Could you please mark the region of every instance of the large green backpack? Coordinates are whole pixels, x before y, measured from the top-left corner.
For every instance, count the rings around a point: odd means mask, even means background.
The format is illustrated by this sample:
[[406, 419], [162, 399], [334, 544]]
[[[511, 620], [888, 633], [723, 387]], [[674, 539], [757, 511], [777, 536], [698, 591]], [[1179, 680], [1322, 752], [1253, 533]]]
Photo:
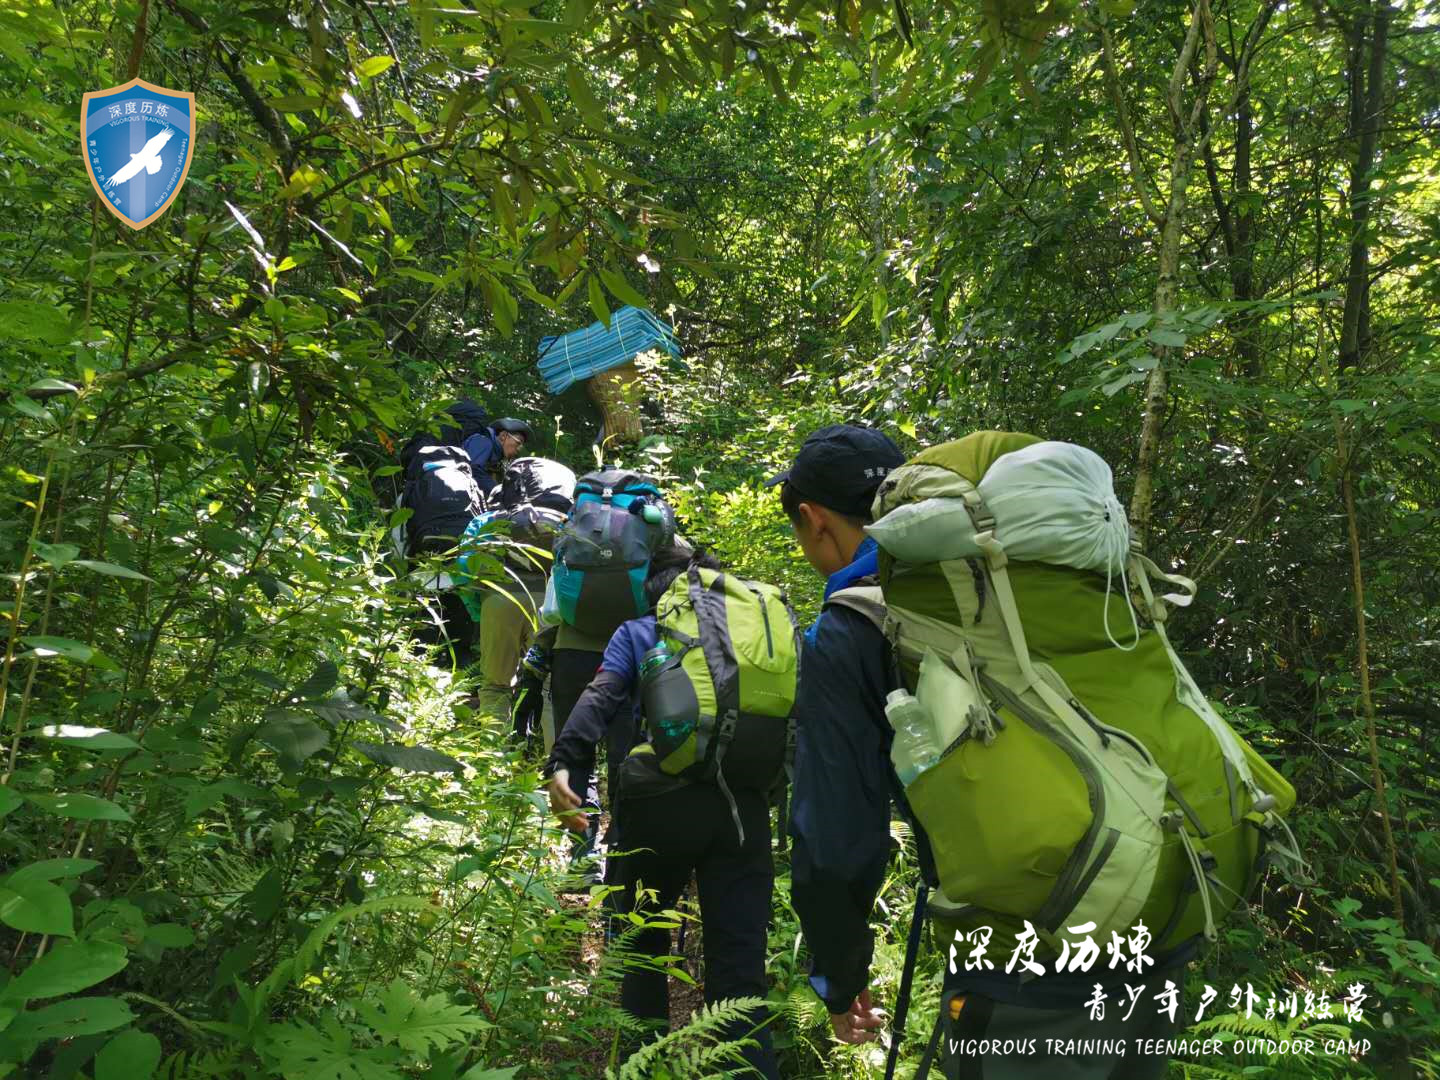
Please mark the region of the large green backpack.
[[656, 606], [658, 637], [671, 655], [654, 670], [641, 673], [641, 702], [649, 739], [637, 752], [654, 755], [657, 768], [669, 775], [716, 783], [726, 794], [742, 843], [744, 834], [731, 790], [734, 786], [769, 790], [792, 762], [794, 739], [794, 708], [799, 667], [799, 635], [792, 612], [779, 588], [691, 564], [669, 587]]
[[[1082, 447], [1010, 433], [982, 432], [925, 451], [886, 477], [874, 505], [886, 631], [896, 649], [902, 676], [938, 729], [939, 760], [916, 776], [904, 793], [931, 846], [943, 900], [931, 910], [956, 926], [1014, 933], [1028, 920], [1050, 948], [1147, 926], [1157, 952], [1202, 933], [1213, 941], [1218, 920], [1246, 898], [1268, 858], [1304, 870], [1293, 837], [1281, 819], [1296, 800], [1292, 786], [1234, 732], [1196, 685], [1165, 634], [1167, 604], [1188, 605], [1196, 587], [1188, 579], [1162, 573], [1133, 546], [1108, 465]], [[1139, 587], [1150, 628], [1142, 629], [1129, 600], [1129, 586]], [[831, 600], [863, 609], [872, 597], [839, 595]], [[1157, 599], [1152, 580], [1184, 590]]]

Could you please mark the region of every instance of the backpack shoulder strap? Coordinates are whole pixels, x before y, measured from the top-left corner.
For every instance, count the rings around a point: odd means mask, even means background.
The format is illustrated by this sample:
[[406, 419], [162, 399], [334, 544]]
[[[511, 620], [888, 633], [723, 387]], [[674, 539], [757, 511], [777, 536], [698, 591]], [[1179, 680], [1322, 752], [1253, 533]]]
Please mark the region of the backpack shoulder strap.
[[[886, 639], [887, 690], [904, 687], [898, 656], [886, 630], [888, 611], [877, 577], [871, 575], [859, 579], [851, 585], [832, 594], [822, 605], [822, 611], [833, 606], [844, 607], [859, 613], [874, 625]], [[910, 809], [899, 779], [892, 771], [890, 775], [893, 798], [916, 835], [922, 882], [932, 887], [938, 884], [938, 877], [926, 832]], [[875, 721], [889, 733], [889, 722], [881, 717]]]
[[821, 610], [834, 606], [847, 608], [861, 614], [883, 633], [887, 616], [887, 610], [882, 592], [877, 579], [872, 576], [859, 579], [856, 583], [837, 591], [825, 600]]

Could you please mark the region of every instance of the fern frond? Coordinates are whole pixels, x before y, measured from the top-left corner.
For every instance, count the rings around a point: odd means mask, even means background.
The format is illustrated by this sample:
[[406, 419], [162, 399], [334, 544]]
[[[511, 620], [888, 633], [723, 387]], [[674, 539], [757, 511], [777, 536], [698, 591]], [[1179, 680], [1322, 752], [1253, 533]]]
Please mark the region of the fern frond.
[[382, 1040], [394, 1042], [407, 1051], [421, 1055], [467, 1040], [468, 1036], [492, 1026], [487, 1020], [473, 1014], [467, 1007], [450, 1003], [443, 992], [423, 998], [401, 980], [397, 978], [389, 985], [379, 1003], [383, 1008], [369, 1002], [361, 1002], [357, 1012]]
[[[695, 1014], [689, 1024], [641, 1048], [623, 1064], [617, 1076], [608, 1071], [606, 1076], [618, 1080], [647, 1080], [657, 1068], [663, 1067], [668, 1075], [678, 1080], [705, 1080], [716, 1075], [715, 1066], [718, 1062], [740, 1063], [743, 1049], [754, 1042], [750, 1039], [722, 1040], [723, 1029], [733, 1024], [752, 1024], [754, 1010], [766, 1008], [765, 999], [749, 997], [709, 1004]], [[702, 1048], [708, 1052], [700, 1056], [693, 1055], [685, 1044], [696, 1040], [706, 1040], [711, 1044]]]

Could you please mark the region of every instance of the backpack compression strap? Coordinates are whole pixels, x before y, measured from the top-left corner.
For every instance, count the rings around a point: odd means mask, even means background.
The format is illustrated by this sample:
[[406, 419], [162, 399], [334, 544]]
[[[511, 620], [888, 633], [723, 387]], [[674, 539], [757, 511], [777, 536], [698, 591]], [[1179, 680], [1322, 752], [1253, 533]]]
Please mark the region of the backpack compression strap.
[[[729, 633], [723, 584], [724, 574], [718, 574], [709, 589], [704, 586], [698, 565], [692, 562], [687, 572], [689, 598], [696, 615], [699, 641], [716, 694], [715, 763], [715, 781], [727, 799], [741, 847], [745, 836], [736, 801], [724, 777], [723, 762], [729, 743], [733, 739], [739, 718], [739, 678], [738, 665]], [[697, 745], [697, 754], [705, 749]]]

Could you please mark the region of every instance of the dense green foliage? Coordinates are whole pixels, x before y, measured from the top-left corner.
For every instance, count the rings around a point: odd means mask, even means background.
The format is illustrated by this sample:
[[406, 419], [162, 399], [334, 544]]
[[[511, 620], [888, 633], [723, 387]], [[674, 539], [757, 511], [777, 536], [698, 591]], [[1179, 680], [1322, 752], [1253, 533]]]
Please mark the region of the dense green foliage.
[[[1440, 1075], [1440, 748], [1440, 510], [1440, 348], [1440, 60], [1433, 2], [1049, 4], [750, 4], [495, 0], [436, 3], [0, 0], [0, 571], [0, 733], [0, 1076], [593, 1077], [615, 1067], [617, 949], [598, 958], [598, 900], [565, 899], [565, 848], [541, 798], [536, 762], [517, 759], [495, 718], [472, 711], [467, 676], [412, 644], [416, 587], [387, 551], [393, 441], [461, 392], [502, 413], [541, 417], [542, 452], [585, 466], [595, 419], [578, 391], [550, 400], [532, 366], [537, 340], [636, 301], [675, 318], [686, 363], [644, 367], [653, 440], [604, 453], [663, 475], [688, 533], [815, 612], [820, 591], [762, 480], [820, 423], [863, 416], [911, 448], [990, 426], [1085, 442], [1109, 459], [1155, 557], [1200, 581], [1200, 599], [1172, 625], [1193, 672], [1301, 793], [1295, 823], [1316, 879], [1301, 889], [1275, 879], [1197, 968], [1194, 987], [1252, 982], [1262, 996], [1367, 985], [1366, 1021], [1339, 1025], [1374, 1045], [1359, 1059], [1234, 1056], [1175, 1065], [1176, 1075]], [[200, 121], [188, 183], [165, 217], [135, 233], [101, 209], [76, 150], [80, 96], [138, 75], [196, 95]], [[774, 1023], [787, 1077], [869, 1075], [882, 1051], [832, 1046], [781, 875], [771, 941]], [[710, 1015], [628, 1067], [625, 1076], [714, 1076], [731, 1056]], [[893, 1003], [915, 871], [898, 856], [882, 894], [876, 994]], [[1235, 1017], [1232, 1009], [1196, 1026], [1211, 1037], [1304, 1030], [1315, 1021]], [[928, 1026], [946, 943], [931, 943], [905, 1057]], [[1356, 569], [1365, 589], [1363, 650], [1355, 603]]]

